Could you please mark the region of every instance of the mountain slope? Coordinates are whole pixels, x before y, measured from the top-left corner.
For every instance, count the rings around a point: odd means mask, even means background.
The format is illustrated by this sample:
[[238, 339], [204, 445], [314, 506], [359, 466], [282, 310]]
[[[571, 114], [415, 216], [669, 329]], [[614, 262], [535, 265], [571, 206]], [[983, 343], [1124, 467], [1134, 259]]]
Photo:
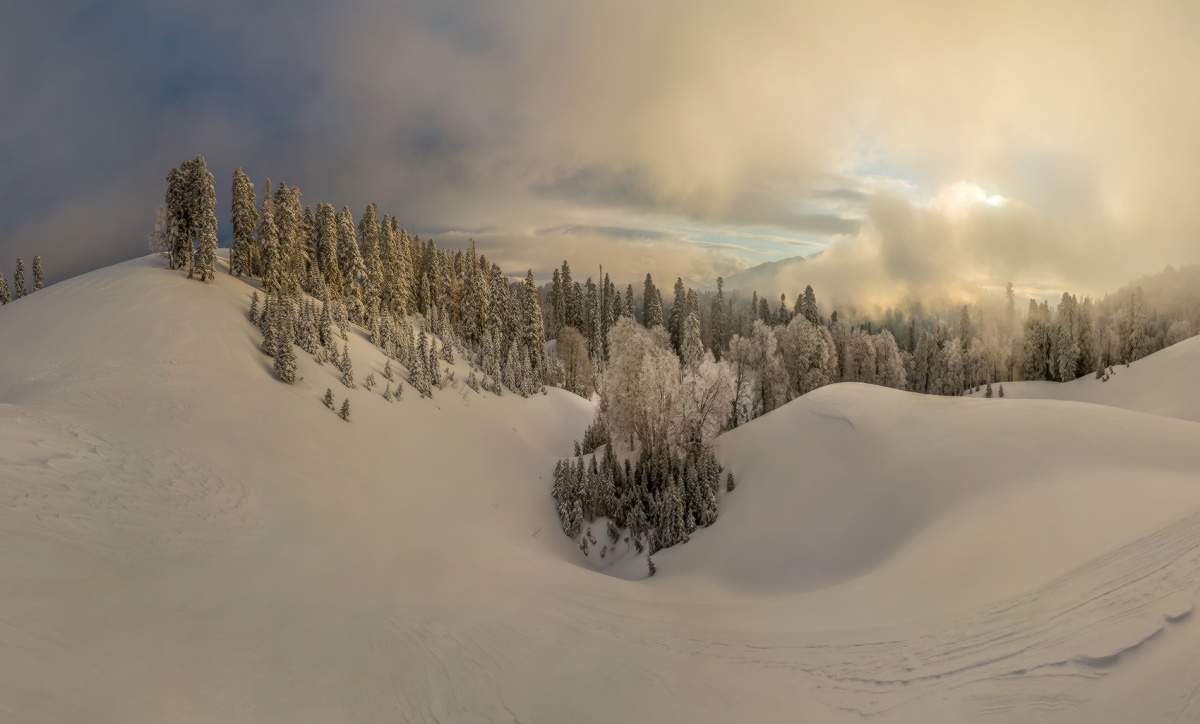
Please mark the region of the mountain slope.
[[[548, 486], [554, 460], [568, 453], [595, 411], [590, 403], [556, 389], [527, 399], [450, 389], [389, 404], [375, 391], [342, 388], [336, 371], [302, 354], [297, 385], [277, 383], [246, 312], [251, 286], [224, 275], [205, 287], [144, 258], [55, 285], [0, 309], [0, 720], [17, 722], [802, 720], [841, 722], [876, 713], [883, 721], [1008, 720], [1084, 721], [1189, 720], [1200, 711], [1194, 655], [1200, 632], [1190, 617], [1198, 571], [1200, 423], [1072, 402], [931, 398], [853, 384], [827, 387], [720, 438], [718, 454], [740, 484], [722, 499], [721, 520], [686, 544], [655, 554], [659, 575], [646, 579], [644, 558], [620, 561], [607, 576], [593, 570], [560, 530]], [[357, 377], [382, 373], [383, 356], [355, 331], [348, 341]], [[352, 403], [352, 421], [345, 424], [319, 402], [326, 388]]]

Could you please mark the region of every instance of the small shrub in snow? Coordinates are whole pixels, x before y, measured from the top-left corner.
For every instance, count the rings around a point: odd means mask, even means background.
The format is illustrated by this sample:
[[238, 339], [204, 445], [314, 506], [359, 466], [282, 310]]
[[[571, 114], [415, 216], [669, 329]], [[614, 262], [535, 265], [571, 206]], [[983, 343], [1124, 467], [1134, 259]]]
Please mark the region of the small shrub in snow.
[[385, 400], [389, 402], [393, 401], [393, 398], [390, 385], [389, 383], [385, 388], [385, 390], [382, 396]]
[[1000, 399], [1001, 397], [1002, 399], [1005, 395], [1004, 391], [1003, 384], [1001, 383], [998, 390]]
[[350, 416], [350, 405], [348, 399], [344, 399], [342, 405], [338, 414], [343, 420], [348, 421]]
[[364, 387], [368, 390], [373, 389], [376, 384], [376, 380], [373, 372], [368, 374], [368, 375], [364, 381]]
[[654, 576], [656, 572], [656, 567], [652, 560], [650, 556], [647, 556], [647, 559], [649, 576]]
[[605, 559], [608, 550], [608, 546], [606, 545], [602, 547], [600, 554], [601, 559]]

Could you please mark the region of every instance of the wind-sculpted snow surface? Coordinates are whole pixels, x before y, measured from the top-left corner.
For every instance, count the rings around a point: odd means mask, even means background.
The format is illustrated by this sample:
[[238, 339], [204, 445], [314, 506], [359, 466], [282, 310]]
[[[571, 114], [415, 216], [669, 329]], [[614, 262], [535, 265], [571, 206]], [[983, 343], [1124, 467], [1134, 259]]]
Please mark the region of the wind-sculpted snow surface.
[[[1200, 630], [1193, 615], [1200, 565], [1200, 423], [1105, 406], [1041, 399], [938, 399], [856, 384], [825, 387], [719, 438], [718, 454], [739, 485], [722, 496], [720, 521], [654, 557], [659, 573], [648, 580], [644, 557], [625, 556], [598, 573], [560, 531], [549, 482], [556, 458], [568, 455], [595, 412], [592, 404], [558, 389], [532, 396], [477, 394], [462, 384], [392, 403], [360, 383], [371, 372], [381, 381], [385, 357], [356, 329], [348, 336], [358, 387], [342, 387], [338, 371], [300, 352], [296, 385], [279, 384], [246, 315], [251, 286], [221, 273], [204, 286], [148, 257], [64, 282], [0, 309], [0, 722], [502, 721], [1195, 721], [1200, 715]], [[1197, 394], [1184, 375], [1200, 363], [1194, 344], [1118, 369], [1117, 383], [1157, 364], [1154, 379], [1177, 379], [1178, 397]], [[354, 407], [348, 424], [321, 403], [327, 387]]]

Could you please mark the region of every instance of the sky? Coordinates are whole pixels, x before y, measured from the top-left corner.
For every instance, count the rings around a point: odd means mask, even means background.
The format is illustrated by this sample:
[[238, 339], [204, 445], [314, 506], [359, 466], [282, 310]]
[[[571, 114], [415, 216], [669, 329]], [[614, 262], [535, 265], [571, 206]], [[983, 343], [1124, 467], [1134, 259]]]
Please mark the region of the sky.
[[357, 216], [372, 201], [411, 230], [453, 247], [472, 239], [509, 273], [545, 276], [566, 257], [578, 277], [602, 266], [620, 282], [635, 281], [649, 271], [667, 289], [677, 275], [698, 286], [766, 261], [809, 255], [792, 284], [810, 283], [825, 297], [885, 303], [907, 295], [968, 294], [1013, 282], [1025, 294], [1101, 293], [1166, 265], [1200, 261], [1200, 193], [1194, 180], [1200, 157], [1200, 3], [722, 2], [703, 0], [648, 2], [442, 1], [383, 2], [7, 2], [0, 10], [0, 267], [11, 277], [15, 257], [41, 253], [51, 282], [147, 252], [146, 239], [171, 166], [202, 153], [216, 177], [221, 239], [227, 243], [232, 170], [243, 167], [261, 191], [266, 178], [300, 187], [305, 203], [348, 204]]

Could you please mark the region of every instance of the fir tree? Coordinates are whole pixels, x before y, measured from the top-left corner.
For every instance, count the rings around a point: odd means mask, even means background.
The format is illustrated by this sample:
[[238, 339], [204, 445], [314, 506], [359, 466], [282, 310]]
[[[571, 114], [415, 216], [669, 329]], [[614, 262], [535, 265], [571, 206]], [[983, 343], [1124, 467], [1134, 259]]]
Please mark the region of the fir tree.
[[643, 324], [648, 328], [663, 325], [663, 313], [661, 297], [653, 282], [651, 275], [648, 273], [644, 282], [643, 295]]
[[727, 473], [726, 482], [726, 491], [731, 492], [735, 489], [736, 485], [735, 478], [731, 471]]
[[6, 276], [0, 271], [0, 306], [5, 305], [13, 300], [9, 288]]
[[649, 576], [652, 577], [656, 574], [656, 566], [652, 560], [651, 556], [647, 555], [647, 560]]
[[331, 389], [328, 387], [323, 399], [323, 403], [330, 409], [333, 409], [335, 400]]
[[19, 299], [26, 296], [25, 274], [23, 261], [19, 256], [16, 261], [16, 267], [14, 277], [15, 298]]
[[259, 321], [258, 316], [259, 318], [259, 298], [256, 290], [254, 291], [251, 298], [249, 312], [249, 319], [252, 324], [258, 325]]
[[350, 415], [350, 405], [347, 397], [343, 402], [339, 411], [339, 417], [346, 421], [349, 421]]
[[999, 386], [998, 391], [999, 397], [1002, 398], [1005, 396], [1003, 384], [1001, 383]]
[[382, 373], [384, 378], [390, 382], [394, 380], [394, 374], [390, 363], [391, 359], [385, 360], [385, 366]]
[[364, 381], [364, 385], [365, 389], [369, 390], [373, 389], [376, 384], [376, 380], [373, 372], [368, 374]]
[[33, 291], [37, 291], [44, 288], [44, 273], [40, 256], [35, 254], [32, 264], [33, 284]]
[[993, 391], [992, 386], [989, 380], [986, 385], [985, 394], [985, 398], [989, 398], [989, 399], [993, 397]]
[[393, 397], [392, 395], [390, 383], [385, 386], [385, 390], [383, 394], [384, 399], [389, 402], [393, 401]]

